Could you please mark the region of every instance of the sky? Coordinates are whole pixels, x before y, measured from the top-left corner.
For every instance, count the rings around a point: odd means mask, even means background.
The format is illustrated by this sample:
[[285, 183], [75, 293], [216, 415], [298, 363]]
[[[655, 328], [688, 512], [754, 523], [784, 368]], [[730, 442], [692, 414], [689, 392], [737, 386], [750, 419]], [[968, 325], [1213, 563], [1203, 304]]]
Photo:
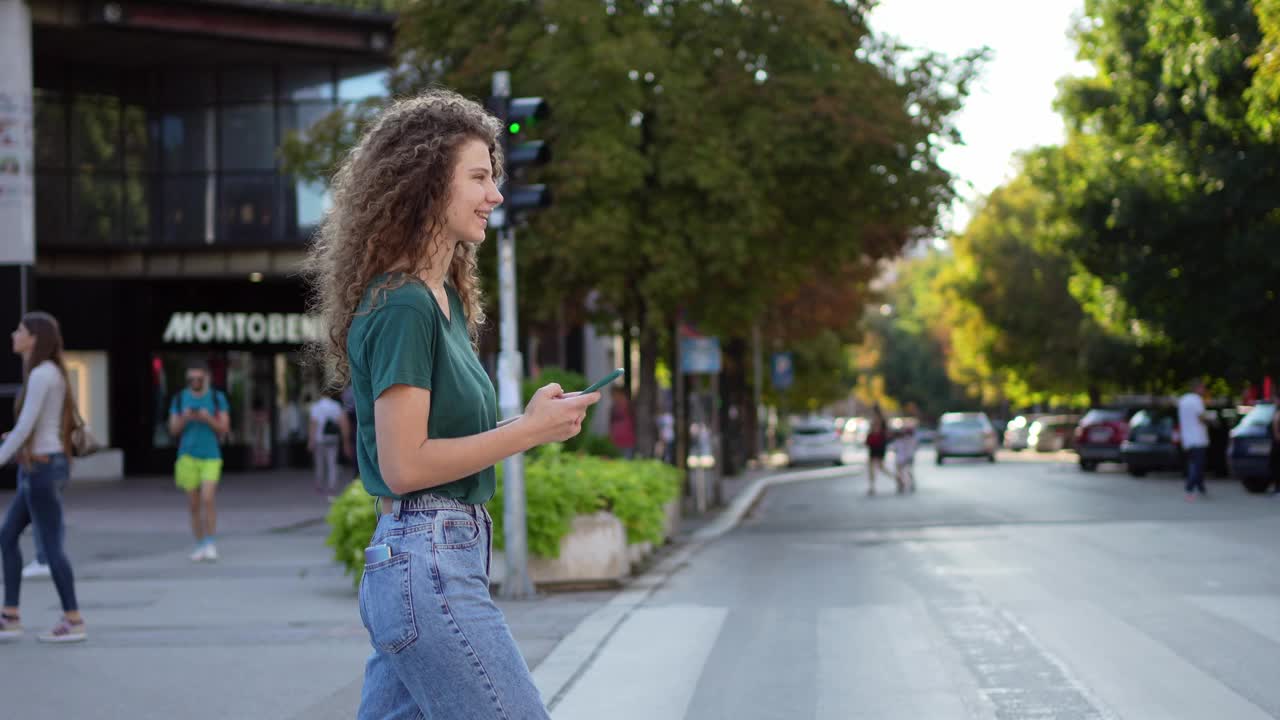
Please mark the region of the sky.
[[1011, 161], [1015, 152], [1040, 145], [1060, 143], [1064, 137], [1063, 121], [1053, 108], [1058, 79], [1066, 75], [1090, 75], [1090, 66], [1075, 60], [1075, 46], [1067, 34], [1083, 11], [1083, 0], [883, 0], [868, 19], [874, 32], [895, 36], [906, 44], [955, 56], [985, 45], [993, 52], [956, 122], [966, 145], [948, 148], [941, 154], [941, 164], [961, 178], [957, 188], [963, 200], [953, 208], [946, 226], [949, 230], [962, 231], [970, 216], [970, 204], [1011, 177]]

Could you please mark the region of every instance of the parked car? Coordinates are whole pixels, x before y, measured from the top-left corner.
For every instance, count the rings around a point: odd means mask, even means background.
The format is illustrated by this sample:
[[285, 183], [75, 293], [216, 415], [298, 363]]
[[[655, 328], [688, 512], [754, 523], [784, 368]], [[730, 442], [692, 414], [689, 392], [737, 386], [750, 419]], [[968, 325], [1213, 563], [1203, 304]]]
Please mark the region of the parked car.
[[787, 441], [787, 452], [790, 465], [810, 463], [827, 463], [837, 465], [842, 464], [847, 446], [842, 437], [842, 428], [838, 428], [833, 418], [818, 416], [812, 416], [799, 420], [793, 421], [790, 434]]
[[1129, 435], [1129, 421], [1135, 410], [1127, 408], [1093, 408], [1083, 417], [1075, 428], [1073, 445], [1078, 455], [1080, 468], [1087, 472], [1095, 470], [1101, 462], [1123, 463], [1121, 445]]
[[980, 412], [955, 412], [942, 415], [939, 424], [936, 442], [936, 463], [941, 466], [947, 457], [986, 457], [991, 463], [996, 461], [996, 433], [987, 415]]
[[1018, 415], [1009, 422], [1003, 434], [1003, 446], [1007, 449], [1018, 451], [1024, 450], [1028, 448], [1027, 436], [1031, 425], [1038, 419], [1045, 416], [1042, 414]]
[[1042, 453], [1055, 452], [1072, 448], [1073, 432], [1081, 417], [1077, 415], [1052, 415], [1040, 417], [1032, 423], [1027, 434], [1027, 447]]
[[915, 435], [917, 443], [921, 445], [932, 444], [936, 441], [938, 434], [936, 429], [926, 426], [921, 426], [916, 429]]
[[1262, 403], [1253, 407], [1230, 433], [1228, 457], [1231, 475], [1239, 479], [1249, 492], [1258, 493], [1265, 492], [1270, 484], [1271, 423], [1278, 407], [1273, 403]]
[[[1121, 454], [1131, 476], [1141, 477], [1152, 471], [1183, 470], [1185, 461], [1180, 439], [1176, 406], [1163, 406], [1139, 411], [1129, 421], [1130, 430], [1128, 439], [1121, 444]], [[1239, 420], [1240, 414], [1236, 408], [1228, 406], [1214, 406], [1206, 409], [1217, 418], [1209, 427], [1209, 445], [1206, 471], [1219, 476], [1228, 475], [1227, 448], [1229, 432]]]

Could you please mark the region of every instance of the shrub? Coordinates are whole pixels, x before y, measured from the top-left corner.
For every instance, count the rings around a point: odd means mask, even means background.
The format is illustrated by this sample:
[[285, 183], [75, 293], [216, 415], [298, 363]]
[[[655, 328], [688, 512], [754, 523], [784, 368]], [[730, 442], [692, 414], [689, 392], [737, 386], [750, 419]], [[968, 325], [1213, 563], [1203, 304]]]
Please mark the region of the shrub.
[[[574, 516], [609, 509], [625, 526], [628, 543], [650, 542], [656, 545], [663, 541], [664, 505], [678, 497], [681, 485], [680, 470], [656, 460], [627, 461], [565, 452], [561, 445], [551, 444], [525, 456], [526, 522], [529, 552], [533, 555], [550, 558], [558, 557], [561, 539], [570, 532]], [[358, 587], [364, 567], [364, 552], [376, 527], [377, 519], [373, 500], [358, 479], [349, 485], [331, 506], [326, 519], [330, 529], [326, 544], [333, 548], [335, 557]], [[504, 547], [503, 524], [503, 467], [497, 467], [498, 483], [496, 495], [487, 505], [494, 520], [494, 546], [499, 549]]]
[[[560, 540], [569, 533], [574, 516], [604, 510], [612, 511], [626, 528], [628, 543], [650, 542], [657, 544], [663, 542], [664, 505], [679, 496], [680, 474], [678, 469], [656, 460], [629, 461], [566, 453], [558, 445], [548, 445], [536, 456], [525, 460], [526, 522], [529, 552], [534, 555], [550, 558], [558, 557]], [[494, 520], [495, 548], [504, 548], [502, 469], [499, 465], [497, 493], [488, 506]]]
[[354, 584], [358, 586], [363, 572], [364, 562], [364, 551], [372, 537], [377, 521], [373, 498], [365, 491], [361, 481], [357, 478], [338, 496], [330, 507], [326, 519], [331, 531], [325, 543], [334, 549], [335, 559], [346, 568], [344, 573], [354, 575]]

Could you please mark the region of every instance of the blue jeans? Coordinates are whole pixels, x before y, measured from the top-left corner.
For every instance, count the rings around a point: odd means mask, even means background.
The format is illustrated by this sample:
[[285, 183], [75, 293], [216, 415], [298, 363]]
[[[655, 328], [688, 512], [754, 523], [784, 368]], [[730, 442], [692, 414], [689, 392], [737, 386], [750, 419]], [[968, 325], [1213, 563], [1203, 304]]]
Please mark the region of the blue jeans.
[[374, 649], [366, 668], [358, 720], [549, 720], [544, 704], [502, 614], [490, 596], [488, 575], [493, 523], [483, 506], [467, 504], [432, 496], [429, 509], [382, 515], [369, 545], [387, 544], [391, 550], [391, 558], [366, 565], [359, 589], [359, 609]]
[[1187, 457], [1187, 472], [1186, 493], [1198, 492], [1205, 495], [1206, 490], [1204, 482], [1204, 477], [1207, 461], [1207, 447], [1193, 447], [1186, 449]]
[[19, 469], [18, 491], [10, 505], [0, 529], [0, 553], [3, 559], [3, 573], [5, 588], [5, 605], [15, 607], [19, 605], [22, 562], [19, 537], [28, 525], [32, 525], [45, 551], [53, 580], [64, 611], [69, 612], [78, 610], [71, 567], [63, 548], [64, 531], [60, 487], [69, 478], [70, 466], [65, 454], [51, 454], [47, 462], [35, 462]]
[[[33, 537], [36, 556], [36, 560], [39, 564], [48, 566], [48, 562], [41, 537], [38, 529], [33, 529]], [[55, 489], [60, 506], [62, 503], [62, 497], [70, 478], [68, 472], [68, 475], [57, 481]], [[61, 527], [60, 538], [65, 549], [65, 522]], [[21, 474], [19, 476], [19, 490], [24, 480]], [[38, 518], [33, 517], [33, 527], [38, 522]]]

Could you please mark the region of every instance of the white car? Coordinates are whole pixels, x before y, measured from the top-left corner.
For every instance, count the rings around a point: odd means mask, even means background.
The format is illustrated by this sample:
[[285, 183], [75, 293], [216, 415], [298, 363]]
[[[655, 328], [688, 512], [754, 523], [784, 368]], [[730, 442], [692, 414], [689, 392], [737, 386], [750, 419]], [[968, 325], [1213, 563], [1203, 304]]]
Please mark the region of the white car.
[[787, 453], [790, 464], [820, 463], [838, 465], [843, 464], [847, 445], [842, 437], [842, 433], [832, 418], [812, 417], [793, 422], [790, 435], [787, 441]]
[[941, 465], [947, 457], [986, 457], [991, 463], [996, 461], [996, 433], [989, 419], [984, 412], [955, 412], [945, 414], [940, 418], [936, 448], [936, 464]]

